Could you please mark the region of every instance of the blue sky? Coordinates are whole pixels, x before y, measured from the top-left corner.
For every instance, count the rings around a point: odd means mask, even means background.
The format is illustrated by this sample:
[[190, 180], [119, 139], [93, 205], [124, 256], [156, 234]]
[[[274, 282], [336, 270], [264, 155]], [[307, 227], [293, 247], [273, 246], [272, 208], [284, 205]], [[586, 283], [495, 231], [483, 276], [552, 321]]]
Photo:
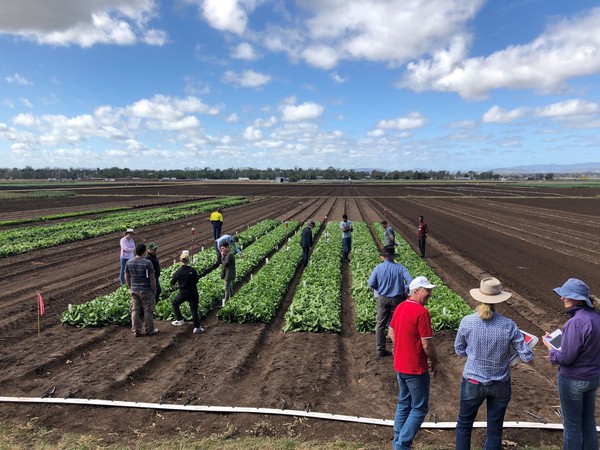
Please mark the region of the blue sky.
[[258, 168], [326, 167], [478, 171], [529, 164], [565, 164], [600, 161], [600, 7], [595, 0], [533, 0], [295, 0], [0, 0], [0, 167], [68, 168], [127, 167], [134, 169], [157, 169], [253, 167]]

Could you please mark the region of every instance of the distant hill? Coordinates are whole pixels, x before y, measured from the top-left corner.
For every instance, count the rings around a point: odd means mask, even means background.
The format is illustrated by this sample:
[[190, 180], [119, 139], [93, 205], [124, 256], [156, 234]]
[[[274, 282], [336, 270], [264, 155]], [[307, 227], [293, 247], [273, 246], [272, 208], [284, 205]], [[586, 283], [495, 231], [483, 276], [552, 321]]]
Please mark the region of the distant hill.
[[491, 170], [497, 174], [531, 174], [542, 173], [565, 174], [571, 174], [575, 173], [579, 174], [590, 173], [600, 173], [600, 162], [591, 162], [587, 163], [565, 164], [549, 164], [529, 165], [517, 166], [505, 168], [496, 168]]

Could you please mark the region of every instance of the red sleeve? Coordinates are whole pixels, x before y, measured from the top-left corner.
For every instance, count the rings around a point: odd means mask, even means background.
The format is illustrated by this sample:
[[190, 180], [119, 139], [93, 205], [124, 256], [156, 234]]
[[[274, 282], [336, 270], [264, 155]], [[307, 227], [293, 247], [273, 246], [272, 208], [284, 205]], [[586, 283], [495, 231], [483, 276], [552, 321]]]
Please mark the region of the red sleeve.
[[426, 338], [433, 338], [433, 332], [431, 326], [431, 321], [429, 312], [426, 308], [420, 316], [419, 314], [417, 326], [421, 339]]

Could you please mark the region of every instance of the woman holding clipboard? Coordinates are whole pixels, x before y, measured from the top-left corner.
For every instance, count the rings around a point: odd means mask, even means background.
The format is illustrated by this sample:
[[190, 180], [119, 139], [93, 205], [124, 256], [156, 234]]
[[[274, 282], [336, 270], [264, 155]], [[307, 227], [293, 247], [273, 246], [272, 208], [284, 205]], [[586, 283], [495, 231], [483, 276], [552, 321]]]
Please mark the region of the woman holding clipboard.
[[600, 298], [590, 295], [588, 286], [580, 279], [570, 278], [560, 287], [553, 290], [560, 297], [571, 318], [562, 327], [562, 339], [559, 346], [551, 344], [551, 335], [547, 333], [542, 341], [549, 350], [550, 363], [559, 365], [558, 376], [558, 390], [563, 420], [563, 449], [574, 450], [598, 450], [598, 434], [596, 429], [595, 412], [596, 396], [600, 380]]

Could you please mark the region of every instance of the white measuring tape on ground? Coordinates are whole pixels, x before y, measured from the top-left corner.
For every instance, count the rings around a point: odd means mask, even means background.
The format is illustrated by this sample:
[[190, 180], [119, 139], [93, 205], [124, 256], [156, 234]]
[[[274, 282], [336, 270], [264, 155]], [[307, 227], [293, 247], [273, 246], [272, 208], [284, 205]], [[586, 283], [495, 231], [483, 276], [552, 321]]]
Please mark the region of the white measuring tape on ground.
[[[241, 413], [290, 416], [359, 423], [393, 427], [394, 419], [381, 419], [298, 410], [267, 408], [220, 406], [188, 405], [158, 403], [136, 402], [119, 401], [92, 399], [64, 398], [18, 397], [8, 397], [0, 396], [0, 402], [9, 403], [23, 403], [54, 404], [112, 407], [162, 410], [185, 411], [215, 413]], [[541, 429], [563, 430], [563, 425], [559, 423], [550, 423], [510, 421], [503, 424], [504, 428]], [[424, 422], [420, 428], [435, 429], [456, 429], [456, 422]], [[474, 422], [474, 428], [486, 428], [486, 422]], [[600, 431], [600, 427], [596, 428]]]

